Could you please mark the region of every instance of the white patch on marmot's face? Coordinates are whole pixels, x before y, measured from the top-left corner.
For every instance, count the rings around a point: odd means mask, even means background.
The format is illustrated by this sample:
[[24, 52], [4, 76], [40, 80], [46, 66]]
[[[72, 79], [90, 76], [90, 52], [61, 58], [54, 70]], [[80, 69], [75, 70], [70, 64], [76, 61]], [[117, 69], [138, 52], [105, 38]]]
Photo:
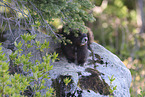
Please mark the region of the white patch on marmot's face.
[[81, 46], [85, 45], [87, 43], [88, 39], [87, 37], [84, 37], [81, 42]]

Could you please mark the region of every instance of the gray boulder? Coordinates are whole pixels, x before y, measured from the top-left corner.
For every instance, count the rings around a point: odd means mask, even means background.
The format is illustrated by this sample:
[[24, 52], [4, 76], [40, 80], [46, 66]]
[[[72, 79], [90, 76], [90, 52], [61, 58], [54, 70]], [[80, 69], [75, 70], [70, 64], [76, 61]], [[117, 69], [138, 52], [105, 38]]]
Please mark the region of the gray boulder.
[[[50, 78], [48, 81], [46, 78], [46, 86], [48, 87], [52, 87], [55, 89], [57, 97], [109, 97], [109, 95], [110, 95], [114, 95], [114, 97], [130, 97], [129, 88], [130, 88], [131, 78], [131, 74], [129, 70], [125, 66], [120, 59], [102, 46], [96, 43], [92, 43], [91, 46], [93, 52], [89, 51], [89, 54], [87, 62], [82, 66], [77, 65], [74, 63], [69, 63], [63, 54], [60, 54], [59, 58], [60, 60], [53, 63], [52, 62], [53, 68], [54, 69], [50, 71], [49, 76], [50, 74]], [[24, 53], [26, 53], [30, 51], [32, 52], [33, 56], [31, 59], [33, 63], [35, 59], [41, 60], [42, 56], [44, 56], [46, 52], [51, 53], [55, 51], [56, 49], [60, 48], [60, 44], [59, 43], [55, 43], [53, 39], [49, 36], [41, 33], [37, 33], [37, 36], [35, 40], [39, 40], [40, 42], [44, 42], [45, 39], [50, 42], [50, 48], [44, 50], [44, 54], [37, 51], [35, 46], [34, 46], [26, 51], [25, 52], [25, 47], [23, 46]], [[63, 79], [67, 78], [71, 79], [70, 83], [66, 86]], [[111, 85], [110, 86], [110, 81], [108, 77], [111, 77], [113, 74], [115, 79]], [[116, 86], [117, 86], [116, 90], [111, 94], [109, 90]], [[23, 42], [22, 39], [17, 39], [18, 42], [21, 41]], [[9, 43], [13, 44], [14, 39], [10, 39], [13, 40]], [[35, 41], [31, 41], [33, 45], [33, 43]], [[8, 53], [7, 51], [4, 53]], [[43, 92], [45, 93], [45, 89]]]
[[[64, 58], [60, 58], [62, 59], [58, 62], [53, 63], [53, 70], [50, 71], [51, 80], [52, 79], [53, 79], [52, 83], [50, 83], [49, 82], [49, 86], [53, 84], [53, 85], [55, 88], [57, 93], [56, 93], [58, 97], [63, 97], [67, 96], [69, 97], [73, 95], [76, 95], [73, 97], [105, 97], [110, 95], [109, 89], [113, 87], [117, 86], [116, 90], [113, 93], [114, 97], [130, 97], [129, 88], [130, 88], [131, 78], [131, 74], [130, 72], [125, 66], [122, 62], [117, 56], [113, 54], [102, 46], [96, 43], [92, 43], [91, 46], [92, 49], [94, 53], [94, 59], [91, 55], [91, 51], [90, 54], [90, 56], [88, 58], [88, 62], [83, 66], [79, 66], [73, 63], [68, 63], [66, 59]], [[63, 80], [64, 78], [68, 78], [72, 79], [72, 80], [69, 85], [69, 86], [64, 85]], [[109, 76], [110, 78], [113, 74], [115, 79], [114, 82], [113, 80], [112, 87], [110, 87], [110, 81], [108, 77]], [[94, 61], [95, 62], [92, 62], [92, 58]]]

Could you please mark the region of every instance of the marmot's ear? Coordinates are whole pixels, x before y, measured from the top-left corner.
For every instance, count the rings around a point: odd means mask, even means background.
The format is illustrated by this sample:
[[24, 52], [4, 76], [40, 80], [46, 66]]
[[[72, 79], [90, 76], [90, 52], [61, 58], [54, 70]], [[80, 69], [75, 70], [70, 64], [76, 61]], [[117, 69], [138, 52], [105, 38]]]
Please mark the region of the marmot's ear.
[[88, 43], [93, 43], [94, 41], [94, 36], [92, 30], [88, 27], [87, 26], [88, 34], [87, 32], [88, 38]]

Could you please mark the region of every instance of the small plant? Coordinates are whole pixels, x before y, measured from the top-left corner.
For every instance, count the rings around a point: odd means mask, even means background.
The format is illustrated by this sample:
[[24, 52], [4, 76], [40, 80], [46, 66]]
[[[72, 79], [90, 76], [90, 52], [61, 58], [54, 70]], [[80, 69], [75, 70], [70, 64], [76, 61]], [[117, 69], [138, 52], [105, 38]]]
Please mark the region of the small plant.
[[[40, 60], [35, 60], [35, 63], [32, 63], [31, 57], [33, 56], [29, 49], [30, 48], [34, 46], [31, 41], [35, 39], [36, 35], [30, 35], [29, 33], [27, 34], [21, 35], [21, 37], [25, 42], [24, 46], [25, 50], [23, 55], [23, 50], [22, 48], [23, 44], [21, 41], [18, 43], [16, 42], [14, 43], [17, 48], [17, 50], [15, 51], [10, 55], [9, 56], [12, 62], [12, 67], [22, 67], [22, 72], [17, 72], [17, 69], [14, 73], [14, 75], [9, 75], [9, 70], [8, 72], [9, 67], [9, 63], [4, 62], [8, 59], [5, 58], [5, 54], [1, 54], [3, 53], [1, 50], [3, 48], [0, 48], [0, 84], [1, 82], [0, 87], [0, 95], [4, 96], [8, 95], [14, 97], [18, 96], [19, 97], [23, 95], [27, 95], [27, 93], [25, 93], [27, 86], [29, 86], [32, 88], [33, 96], [39, 97], [42, 96], [41, 90], [44, 89], [46, 90], [46, 93], [42, 95], [48, 97], [51, 97], [54, 91], [53, 88], [49, 87], [47, 87], [43, 84], [45, 84], [45, 79], [49, 79], [49, 72], [53, 67], [54, 66], [49, 63], [51, 62], [55, 62], [55, 60], [59, 58], [57, 58], [58, 54], [55, 52], [52, 54], [47, 54], [47, 52], [45, 56], [42, 56], [42, 62], [38, 61]], [[36, 46], [36, 50], [40, 51], [40, 53], [43, 52], [43, 49], [49, 48], [49, 42], [46, 42], [46, 39], [43, 44], [37, 41]], [[34, 85], [30, 85], [30, 83], [32, 84]], [[16, 74], [19, 73], [21, 74]]]
[[26, 76], [15, 73], [14, 75], [9, 75], [9, 70], [8, 72], [9, 67], [9, 63], [5, 61], [8, 59], [5, 57], [5, 54], [3, 54], [2, 47], [0, 47], [0, 96], [5, 97], [9, 95], [11, 97], [20, 97], [20, 92], [24, 92], [24, 91], [29, 84], [29, 82]]
[[71, 82], [71, 79], [66, 77], [67, 78], [63, 79], [64, 82], [66, 86]]
[[114, 97], [112, 96], [114, 91], [115, 89], [116, 91], [117, 85], [115, 86], [112, 85], [112, 82], [116, 79], [112, 77], [115, 75], [112, 75], [110, 79], [109, 75], [108, 77], [110, 81], [110, 96], [108, 97]]
[[28, 48], [31, 48], [32, 46], [32, 44], [28, 43], [32, 40], [35, 39], [36, 35], [37, 34], [33, 35], [28, 34], [30, 33], [25, 34], [25, 32], [23, 36], [22, 34], [21, 37], [25, 42], [25, 46]]

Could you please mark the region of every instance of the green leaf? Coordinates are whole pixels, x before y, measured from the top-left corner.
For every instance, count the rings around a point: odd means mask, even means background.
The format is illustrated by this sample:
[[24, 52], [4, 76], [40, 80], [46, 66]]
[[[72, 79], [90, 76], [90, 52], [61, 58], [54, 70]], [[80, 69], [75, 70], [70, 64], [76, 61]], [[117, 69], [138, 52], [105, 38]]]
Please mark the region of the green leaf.
[[41, 89], [39, 90], [44, 89], [47, 87], [43, 85], [39, 88]]
[[30, 44], [27, 44], [27, 48], [29, 48], [34, 47]]
[[34, 78], [37, 82], [38, 79], [37, 72], [36, 72], [34, 73], [33, 74]]
[[28, 58], [32, 57], [32, 55], [30, 51], [27, 55]]
[[15, 76], [15, 80], [19, 80], [20, 76], [20, 74], [15, 73], [14, 76]]
[[21, 40], [16, 47], [19, 49], [21, 48], [23, 44], [22, 45]]
[[17, 53], [15, 51], [14, 53], [12, 52], [10, 56], [9, 54], [9, 56], [12, 60], [16, 58], [17, 57]]
[[17, 48], [18, 45], [15, 40], [14, 42], [14, 44]]
[[112, 88], [114, 89], [112, 90], [116, 90], [117, 86], [116, 86]]
[[54, 61], [59, 58], [56, 57], [58, 57], [58, 53], [54, 52], [52, 56], [52, 62], [56, 62]]
[[63, 80], [66, 86], [70, 83], [71, 79], [67, 78], [63, 79]]
[[7, 72], [9, 68], [8, 65], [8, 63], [4, 62], [3, 62], [1, 67], [3, 72]]
[[41, 97], [41, 93], [40, 92], [36, 92], [36, 96], [39, 97]]
[[42, 77], [44, 75], [39, 71], [37, 74], [38, 78]]

